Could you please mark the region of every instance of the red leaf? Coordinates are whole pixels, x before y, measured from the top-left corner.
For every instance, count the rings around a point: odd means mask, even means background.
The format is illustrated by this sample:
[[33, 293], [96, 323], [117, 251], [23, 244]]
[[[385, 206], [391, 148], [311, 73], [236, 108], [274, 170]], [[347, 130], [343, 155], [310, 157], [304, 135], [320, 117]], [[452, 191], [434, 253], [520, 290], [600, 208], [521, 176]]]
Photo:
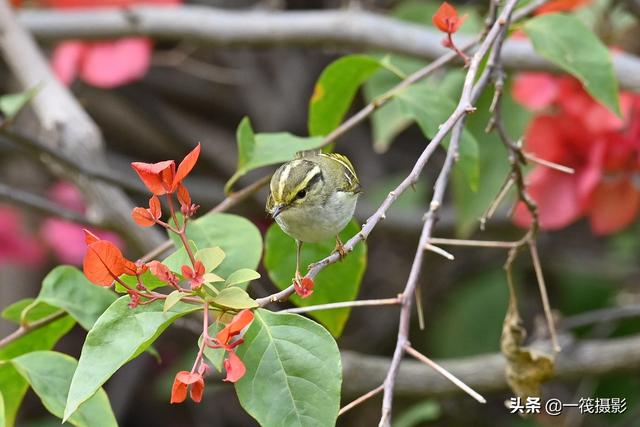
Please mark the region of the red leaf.
[[590, 3], [592, 0], [556, 0], [548, 3], [536, 9], [536, 15], [556, 12], [571, 11], [579, 7]]
[[177, 196], [183, 210], [186, 208], [187, 209], [191, 207], [192, 202], [191, 197], [186, 187], [180, 183], [179, 182], [177, 189]]
[[89, 45], [80, 61], [80, 77], [86, 82], [94, 86], [107, 89], [119, 86], [141, 79], [146, 73], [150, 65], [152, 50], [152, 41], [146, 38], [135, 37], [137, 38], [125, 38], [112, 41], [94, 42]]
[[82, 229], [85, 235], [85, 241], [87, 245], [89, 245], [98, 241], [101, 240], [100, 238], [90, 231], [86, 229]]
[[224, 361], [224, 367], [226, 371], [227, 375], [223, 380], [224, 381], [235, 383], [244, 376], [246, 372], [246, 368], [242, 360], [238, 357], [234, 351], [228, 351], [228, 357]]
[[192, 400], [199, 403], [201, 401], [204, 389], [204, 381], [201, 375], [196, 373], [192, 373], [187, 371], [181, 371], [176, 374], [172, 388], [171, 398], [170, 403], [182, 403], [186, 398], [188, 385], [191, 385], [191, 396]]
[[248, 309], [245, 309], [238, 313], [228, 325], [219, 332], [216, 336], [216, 340], [219, 344], [224, 346], [229, 344], [230, 339], [237, 335], [247, 326], [253, 321], [254, 315], [252, 311]]
[[149, 210], [152, 217], [157, 220], [161, 218], [162, 213], [161, 208], [161, 204], [159, 198], [155, 195], [154, 195], [150, 198], [149, 203]]
[[151, 164], [150, 163], [134, 162], [131, 165], [145, 185], [153, 194], [159, 196], [167, 193], [171, 188], [175, 174], [175, 162], [172, 160], [165, 161]]
[[452, 34], [458, 30], [466, 18], [466, 16], [459, 17], [456, 8], [444, 1], [433, 16], [432, 21], [437, 28], [443, 32]]
[[116, 278], [125, 273], [125, 259], [119, 249], [111, 242], [104, 240], [100, 240], [89, 245], [83, 261], [83, 270], [86, 277], [93, 283], [97, 285], [106, 287], [111, 286]]
[[201, 147], [199, 142], [198, 145], [189, 153], [185, 157], [179, 165], [172, 184], [171, 192], [175, 191], [177, 187], [186, 177], [191, 171], [195, 165], [198, 159], [200, 153]]
[[512, 90], [512, 95], [515, 101], [532, 110], [539, 110], [547, 107], [557, 100], [559, 89], [559, 85], [558, 78], [548, 73], [531, 72], [519, 73], [514, 79]]
[[163, 282], [177, 286], [178, 282], [178, 278], [167, 266], [163, 264], [158, 261], [152, 261], [147, 264], [149, 269], [153, 275]]
[[141, 207], [135, 207], [133, 210], [131, 215], [133, 220], [141, 227], [150, 227], [155, 225], [155, 221], [149, 210]]
[[301, 298], [305, 298], [309, 296], [313, 293], [314, 285], [314, 280], [308, 277], [303, 277], [300, 281], [294, 280], [294, 287], [295, 291]]

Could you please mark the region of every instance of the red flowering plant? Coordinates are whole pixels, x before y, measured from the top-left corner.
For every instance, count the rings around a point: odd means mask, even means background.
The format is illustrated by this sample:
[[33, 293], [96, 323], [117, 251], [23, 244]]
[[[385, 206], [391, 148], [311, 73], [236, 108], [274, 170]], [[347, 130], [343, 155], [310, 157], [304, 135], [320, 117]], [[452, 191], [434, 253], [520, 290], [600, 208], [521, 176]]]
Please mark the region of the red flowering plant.
[[[597, 234], [609, 234], [623, 229], [636, 218], [640, 209], [640, 104], [640, 95], [622, 92], [621, 97], [622, 117], [618, 117], [592, 98], [574, 78], [567, 76], [554, 76], [543, 73], [523, 73], [516, 77], [513, 89], [514, 98], [524, 106], [539, 113], [530, 124], [526, 133], [524, 148], [537, 157], [574, 168], [575, 174], [567, 174], [541, 165], [534, 168], [527, 178], [530, 195], [538, 203], [540, 226], [547, 229], [560, 229], [583, 217], [588, 217], [593, 232]], [[527, 226], [531, 219], [527, 210], [522, 204], [515, 209], [514, 220], [518, 225]]]
[[[164, 312], [170, 311], [179, 301], [204, 307], [202, 341], [199, 352], [191, 370], [177, 372], [171, 394], [171, 403], [180, 403], [186, 399], [188, 388], [192, 400], [200, 403], [204, 389], [204, 377], [209, 370], [204, 358], [204, 348], [223, 349], [230, 354], [223, 364], [227, 374], [225, 381], [236, 382], [245, 374], [245, 366], [234, 349], [244, 341], [237, 336], [253, 321], [253, 315], [249, 309], [258, 306], [242, 289], [218, 289], [210, 284], [224, 280], [212, 272], [222, 261], [224, 253], [219, 247], [197, 250], [187, 237], [187, 225], [199, 207], [192, 203], [188, 190], [182, 183], [196, 165], [200, 152], [199, 144], [178, 165], [172, 160], [155, 163], [132, 163], [132, 167], [152, 194], [148, 208], [137, 207], [132, 210], [132, 219], [141, 227], [161, 226], [177, 236], [182, 244], [186, 263], [171, 263], [156, 261], [134, 262], [126, 258], [117, 246], [109, 241], [101, 239], [85, 229], [87, 249], [83, 264], [84, 275], [95, 285], [109, 287], [115, 283], [129, 295], [129, 308], [133, 309], [159, 301], [164, 301]], [[209, 321], [211, 309], [217, 313], [216, 319], [221, 319], [228, 312], [238, 312], [237, 316], [213, 338], [209, 336]], [[162, 209], [160, 197], [164, 198], [169, 209], [170, 220], [162, 221]], [[154, 290], [158, 283], [174, 288], [173, 293], [165, 294]], [[179, 202], [181, 217], [179, 218], [174, 198]], [[245, 297], [243, 302], [237, 300], [238, 295]], [[230, 292], [237, 297], [229, 299]]]
[[454, 50], [460, 57], [464, 59], [465, 63], [469, 62], [469, 57], [455, 45], [452, 35], [457, 32], [464, 22], [467, 15], [459, 16], [456, 8], [447, 2], [445, 1], [440, 6], [432, 18], [433, 24], [442, 32], [446, 33], [446, 37], [442, 42], [443, 46]]

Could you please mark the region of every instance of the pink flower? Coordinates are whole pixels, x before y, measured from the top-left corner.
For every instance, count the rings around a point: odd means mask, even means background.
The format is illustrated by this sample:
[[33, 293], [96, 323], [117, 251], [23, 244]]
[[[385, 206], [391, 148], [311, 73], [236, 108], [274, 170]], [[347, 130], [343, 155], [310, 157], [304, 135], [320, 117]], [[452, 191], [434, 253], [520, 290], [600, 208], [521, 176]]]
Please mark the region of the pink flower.
[[0, 205], [0, 265], [11, 264], [17, 264], [32, 267], [36, 267], [40, 265], [44, 262], [44, 250], [34, 237], [26, 232], [26, 227], [21, 216], [20, 211], [12, 207], [4, 205]]
[[[47, 218], [41, 223], [39, 233], [44, 242], [54, 253], [61, 263], [76, 265], [81, 265], [86, 251], [85, 236], [82, 226], [69, 221], [57, 218]], [[62, 206], [77, 212], [84, 213], [85, 209], [85, 204], [79, 191], [73, 185], [66, 182], [57, 182], [48, 191], [48, 197]], [[122, 239], [116, 234], [92, 228], [90, 230], [103, 239], [113, 241], [118, 248], [122, 249], [124, 245]]]
[[[69, 85], [78, 77], [92, 85], [103, 88], [111, 88], [132, 82], [141, 78], [145, 75], [150, 65], [153, 46], [150, 39], [141, 37], [130, 37], [109, 41], [93, 41], [71, 40], [60, 43], [54, 50], [51, 61], [55, 73], [62, 82]], [[126, 7], [138, 4], [173, 5], [180, 4], [183, 0], [46, 0], [45, 3], [52, 8], [65, 9], [113, 7]]]
[[[591, 98], [584, 90], [578, 81], [570, 77], [556, 77], [539, 73], [522, 73], [515, 81], [513, 91], [515, 100], [532, 109], [546, 111], [531, 122], [526, 133], [525, 149], [543, 159], [574, 168], [575, 174], [567, 174], [542, 166], [536, 166], [528, 176], [527, 181], [529, 193], [538, 204], [540, 224], [543, 229], [560, 229], [585, 216], [589, 218], [592, 231], [597, 234], [609, 234], [620, 230], [629, 225], [640, 213], [640, 119], [640, 94], [621, 93], [622, 120]], [[531, 219], [525, 206], [520, 203], [514, 214], [514, 222], [521, 226], [528, 226]]]

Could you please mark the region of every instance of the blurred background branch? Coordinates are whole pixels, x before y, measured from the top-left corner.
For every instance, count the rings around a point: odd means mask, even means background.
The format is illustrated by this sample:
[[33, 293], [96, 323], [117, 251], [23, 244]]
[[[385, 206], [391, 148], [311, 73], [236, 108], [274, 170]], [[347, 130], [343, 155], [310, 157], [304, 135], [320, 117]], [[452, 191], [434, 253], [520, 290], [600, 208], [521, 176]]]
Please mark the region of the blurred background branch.
[[[27, 10], [20, 12], [20, 20], [39, 40], [49, 42], [72, 38], [102, 38], [145, 35], [161, 40], [192, 40], [220, 47], [262, 47], [307, 46], [370, 49], [375, 49], [433, 60], [446, 52], [441, 43], [441, 34], [436, 30], [359, 9], [279, 12], [255, 10], [235, 11], [202, 6], [183, 6], [176, 8], [137, 6], [125, 10], [81, 11]], [[511, 39], [503, 44], [502, 63], [507, 69], [549, 71], [559, 72], [558, 68], [535, 53], [529, 40]], [[622, 87], [631, 90], [640, 90], [640, 58], [623, 52], [613, 54], [614, 69]], [[460, 34], [459, 43], [466, 44], [471, 38]]]

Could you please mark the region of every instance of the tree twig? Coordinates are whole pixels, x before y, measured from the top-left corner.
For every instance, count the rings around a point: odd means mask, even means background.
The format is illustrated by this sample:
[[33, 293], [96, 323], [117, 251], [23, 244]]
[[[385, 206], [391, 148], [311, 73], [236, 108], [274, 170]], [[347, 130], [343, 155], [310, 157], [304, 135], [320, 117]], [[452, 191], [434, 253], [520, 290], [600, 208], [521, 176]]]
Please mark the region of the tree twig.
[[66, 208], [45, 198], [39, 196], [25, 191], [10, 187], [4, 183], [0, 183], [0, 200], [28, 208], [46, 216], [53, 216], [65, 219], [80, 224], [92, 226], [101, 226], [102, 224], [97, 223], [83, 214]]
[[304, 307], [298, 307], [281, 310], [278, 312], [285, 313], [305, 313], [315, 311], [344, 308], [374, 306], [395, 305], [400, 304], [400, 296], [395, 298], [378, 299], [368, 300], [360, 300], [321, 304]]
[[65, 311], [61, 310], [37, 321], [21, 326], [12, 333], [5, 337], [0, 340], [0, 348], [1, 348], [20, 338], [28, 333], [33, 330], [38, 329], [47, 325], [61, 318], [66, 315]]
[[360, 404], [373, 397], [374, 397], [383, 391], [384, 387], [382, 384], [370, 391], [357, 398], [348, 404], [343, 407], [339, 410], [338, 415], [339, 416], [347, 412]]

